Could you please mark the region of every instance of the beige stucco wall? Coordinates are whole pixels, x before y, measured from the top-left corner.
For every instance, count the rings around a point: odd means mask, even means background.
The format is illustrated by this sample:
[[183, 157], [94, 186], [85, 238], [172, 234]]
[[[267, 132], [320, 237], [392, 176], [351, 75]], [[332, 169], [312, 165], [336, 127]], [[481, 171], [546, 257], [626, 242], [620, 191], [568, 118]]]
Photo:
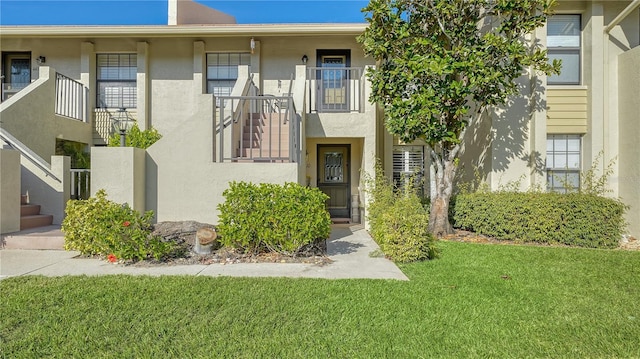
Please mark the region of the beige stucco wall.
[[146, 179], [146, 208], [155, 211], [157, 221], [192, 220], [215, 224], [218, 216], [217, 205], [224, 202], [223, 191], [227, 188], [230, 181], [244, 181], [272, 183], [298, 182], [298, 165], [294, 163], [250, 163], [214, 162], [213, 149], [213, 124], [212, 111], [205, 111], [213, 106], [213, 97], [206, 95], [193, 95], [203, 112], [183, 117], [183, 123], [170, 132], [147, 150]]
[[20, 230], [20, 155], [18, 151], [5, 149], [0, 149], [0, 234], [15, 232]]
[[30, 203], [41, 205], [41, 214], [48, 214], [53, 215], [53, 224], [61, 224], [65, 214], [64, 210], [67, 202], [70, 198], [70, 158], [66, 156], [50, 156], [50, 166], [45, 170], [40, 166], [47, 165], [43, 160], [40, 165], [36, 165], [33, 161], [21, 155], [21, 194], [28, 195]]
[[617, 26], [608, 33], [604, 31], [604, 26], [608, 25], [629, 3], [628, 1], [596, 1], [584, 3], [584, 12], [582, 12], [583, 30], [583, 54], [582, 67], [583, 85], [588, 88], [587, 125], [587, 132], [583, 138], [583, 147], [582, 166], [586, 171], [591, 167], [597, 157], [602, 154], [602, 158], [596, 169], [600, 175], [605, 167], [612, 163], [613, 174], [609, 179], [608, 185], [612, 196], [618, 196], [619, 185], [620, 163], [615, 159], [620, 157], [619, 137], [621, 133], [618, 105], [620, 98], [619, 88], [618, 59], [621, 54], [636, 46], [640, 43], [640, 12], [636, 10], [630, 14]]
[[56, 139], [61, 139], [90, 144], [92, 140], [91, 124], [60, 116], [54, 114], [55, 102], [55, 70], [49, 67], [42, 66], [40, 70], [40, 78], [18, 93], [0, 104], [0, 115], [2, 119], [2, 127], [23, 143], [42, 158], [46, 159], [55, 154]]
[[91, 152], [92, 169], [91, 178], [91, 194], [94, 195], [98, 190], [103, 189], [106, 191], [108, 199], [118, 203], [126, 203], [132, 208], [142, 213], [145, 211], [145, 181], [146, 177], [145, 164], [146, 153], [142, 149], [127, 147], [92, 147]]
[[627, 213], [626, 219], [629, 224], [629, 233], [637, 238], [640, 237], [640, 148], [638, 142], [640, 135], [640, 45], [632, 50], [620, 55], [618, 64], [619, 74], [618, 82], [619, 100], [620, 138], [619, 146], [620, 150], [619, 164], [620, 172], [619, 193], [621, 198], [630, 208]]

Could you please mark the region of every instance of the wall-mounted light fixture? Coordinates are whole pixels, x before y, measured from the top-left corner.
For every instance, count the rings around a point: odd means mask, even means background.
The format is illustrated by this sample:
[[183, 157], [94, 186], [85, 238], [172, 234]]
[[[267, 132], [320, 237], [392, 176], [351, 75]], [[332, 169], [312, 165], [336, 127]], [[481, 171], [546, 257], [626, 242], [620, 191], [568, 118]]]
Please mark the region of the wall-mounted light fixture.
[[308, 61], [308, 57], [305, 53], [302, 57], [302, 63], [306, 65]]
[[254, 38], [252, 37], [250, 41], [250, 46], [251, 52], [253, 55], [255, 48], [256, 44]]
[[38, 64], [42, 64], [46, 63], [46, 57], [42, 56], [39, 56], [36, 60]]

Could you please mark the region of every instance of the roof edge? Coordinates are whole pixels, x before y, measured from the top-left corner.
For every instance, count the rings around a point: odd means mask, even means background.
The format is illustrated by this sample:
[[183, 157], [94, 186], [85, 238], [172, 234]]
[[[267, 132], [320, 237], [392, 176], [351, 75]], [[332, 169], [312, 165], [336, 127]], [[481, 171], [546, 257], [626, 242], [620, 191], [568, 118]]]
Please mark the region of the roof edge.
[[0, 37], [4, 38], [17, 37], [41, 37], [45, 38], [62, 37], [130, 37], [135, 36], [158, 37], [215, 36], [290, 36], [313, 35], [356, 35], [362, 33], [368, 25], [364, 23], [347, 23], [343, 24], [241, 24], [199, 25], [137, 25], [133, 26], [127, 25], [117, 26], [111, 25], [65, 26], [0, 26]]

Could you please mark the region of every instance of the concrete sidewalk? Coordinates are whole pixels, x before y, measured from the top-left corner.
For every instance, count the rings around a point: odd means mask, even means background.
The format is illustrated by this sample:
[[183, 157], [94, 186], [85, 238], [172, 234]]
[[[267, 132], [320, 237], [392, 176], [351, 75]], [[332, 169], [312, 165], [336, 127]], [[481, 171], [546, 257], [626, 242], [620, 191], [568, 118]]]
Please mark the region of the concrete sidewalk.
[[345, 278], [359, 278], [409, 280], [394, 263], [384, 258], [373, 258], [368, 255], [379, 248], [361, 225], [334, 225], [327, 246], [328, 255], [334, 262], [325, 266], [297, 263], [252, 263], [193, 265], [174, 265], [151, 267], [138, 267], [110, 263], [99, 259], [79, 258], [78, 252], [54, 250], [14, 250], [8, 249], [0, 250], [0, 279], [14, 276], [31, 275], [57, 276], [74, 275], [110, 275], [117, 274], [158, 276], [165, 275], [229, 276], [246, 277], [296, 277], [338, 279]]

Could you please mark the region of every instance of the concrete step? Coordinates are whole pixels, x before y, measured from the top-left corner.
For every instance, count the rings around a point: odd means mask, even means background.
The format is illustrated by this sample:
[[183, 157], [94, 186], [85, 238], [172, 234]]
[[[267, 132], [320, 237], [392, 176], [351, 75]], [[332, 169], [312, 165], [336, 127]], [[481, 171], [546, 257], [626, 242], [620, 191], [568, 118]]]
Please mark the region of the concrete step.
[[40, 214], [41, 205], [29, 204], [22, 204], [20, 213], [21, 217], [24, 216], [36, 215]]
[[20, 249], [43, 250], [60, 250], [64, 249], [64, 236], [60, 229], [60, 225], [51, 225], [49, 226], [41, 227], [23, 230], [9, 234], [7, 234], [0, 236], [0, 247], [4, 249]]
[[279, 124], [288, 127], [287, 117], [276, 113], [272, 115], [260, 116], [252, 118], [247, 118], [244, 123], [245, 126], [249, 126], [254, 125], [252, 126], [263, 125], [261, 126]]
[[239, 163], [290, 163], [289, 159], [282, 159], [264, 158], [256, 157], [254, 158], [240, 158], [232, 160], [232, 162]]
[[262, 149], [258, 148], [243, 148], [240, 155], [242, 157], [261, 158], [278, 157], [289, 158], [289, 151], [288, 147], [284, 148], [279, 152], [277, 148], [273, 148], [270, 152], [267, 148]]
[[284, 149], [288, 149], [289, 145], [288, 141], [285, 141], [277, 138], [273, 139], [265, 138], [261, 140], [263, 141], [257, 140], [243, 140], [242, 145], [242, 149], [254, 148], [258, 148], [262, 147], [263, 149], [267, 149], [272, 148], [270, 149], [276, 150], [279, 148]]
[[39, 214], [35, 215], [21, 216], [20, 219], [20, 228], [21, 230], [34, 228], [48, 226], [52, 225], [53, 221], [53, 216], [44, 214]]

